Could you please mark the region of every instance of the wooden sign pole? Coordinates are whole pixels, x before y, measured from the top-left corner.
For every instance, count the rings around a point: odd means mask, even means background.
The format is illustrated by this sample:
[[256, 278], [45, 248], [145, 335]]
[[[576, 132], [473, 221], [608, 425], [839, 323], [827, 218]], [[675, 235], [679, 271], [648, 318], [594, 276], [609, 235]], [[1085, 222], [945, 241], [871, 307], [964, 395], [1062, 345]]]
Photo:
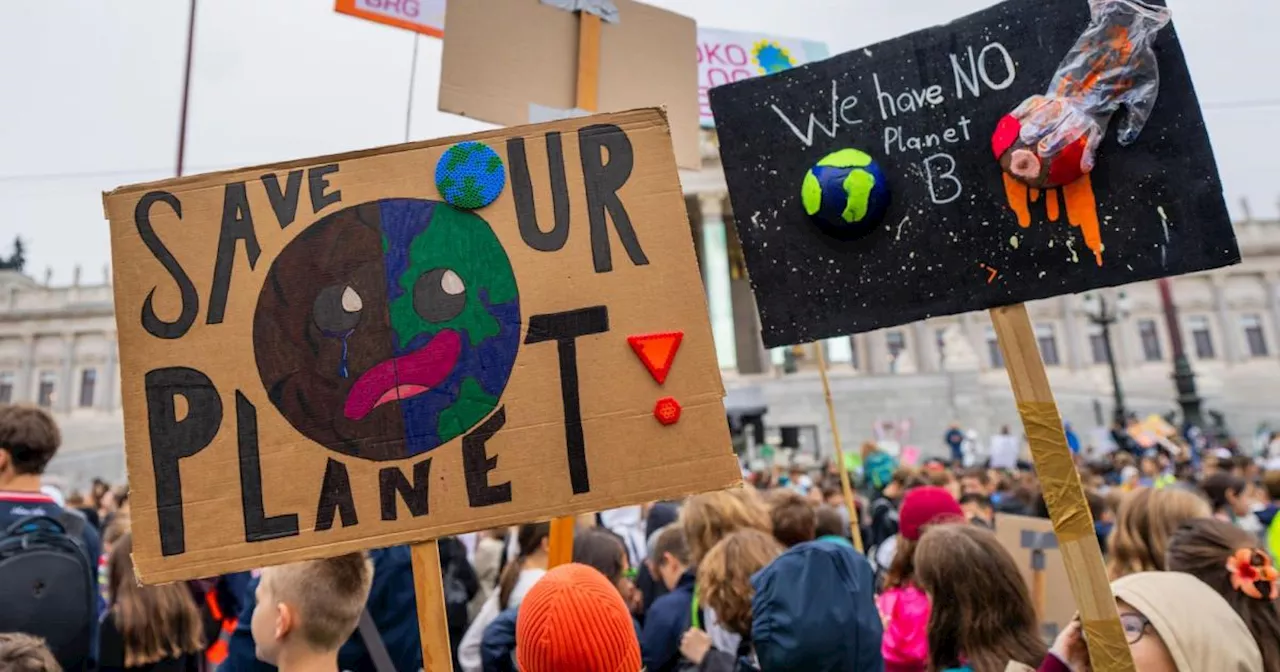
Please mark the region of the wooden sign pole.
[[438, 542], [434, 540], [411, 545], [411, 555], [414, 580], [418, 624], [423, 656], [423, 669], [432, 672], [452, 672], [452, 651], [449, 636], [446, 606]]
[[[578, 11], [579, 33], [576, 85], [576, 99], [575, 106], [579, 109], [593, 112], [597, 110], [601, 28], [601, 18], [594, 14]], [[571, 562], [576, 519], [573, 515], [554, 519], [551, 523], [548, 556], [548, 567], [554, 567]]]
[[860, 530], [860, 522], [848, 472], [846, 468], [840, 435], [828, 378], [827, 368], [822, 342], [814, 342], [817, 353], [817, 360], [832, 432], [835, 455], [838, 467], [844, 499], [849, 514], [851, 538], [856, 549], [860, 553], [864, 551]]
[[1092, 669], [1098, 672], [1135, 672], [1106, 573], [1091, 514], [1065, 435], [1062, 422], [1037, 345], [1035, 334], [1024, 303], [989, 310], [1014, 396], [1029, 442], [1036, 470], [1069, 578], [1088, 644]]

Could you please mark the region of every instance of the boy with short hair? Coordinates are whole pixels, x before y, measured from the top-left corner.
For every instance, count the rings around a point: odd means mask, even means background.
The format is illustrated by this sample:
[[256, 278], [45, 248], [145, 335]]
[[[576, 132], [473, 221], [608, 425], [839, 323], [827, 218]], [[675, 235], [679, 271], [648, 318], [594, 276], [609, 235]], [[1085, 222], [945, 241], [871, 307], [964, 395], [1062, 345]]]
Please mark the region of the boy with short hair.
[[683, 527], [678, 523], [672, 523], [659, 532], [651, 559], [661, 579], [670, 592], [656, 599], [647, 612], [640, 640], [645, 669], [649, 672], [672, 672], [680, 666], [679, 642], [682, 636], [692, 625], [691, 618], [694, 607], [694, 589], [696, 570], [690, 567], [690, 552]]
[[0, 670], [7, 672], [62, 672], [62, 669], [43, 641], [39, 638], [20, 633], [0, 633]]
[[258, 659], [275, 665], [283, 672], [336, 672], [338, 668], [338, 650], [354, 632], [365, 607], [372, 581], [373, 567], [363, 553], [354, 553], [327, 559], [295, 563], [264, 569], [256, 593], [257, 604], [252, 616], [252, 630]]

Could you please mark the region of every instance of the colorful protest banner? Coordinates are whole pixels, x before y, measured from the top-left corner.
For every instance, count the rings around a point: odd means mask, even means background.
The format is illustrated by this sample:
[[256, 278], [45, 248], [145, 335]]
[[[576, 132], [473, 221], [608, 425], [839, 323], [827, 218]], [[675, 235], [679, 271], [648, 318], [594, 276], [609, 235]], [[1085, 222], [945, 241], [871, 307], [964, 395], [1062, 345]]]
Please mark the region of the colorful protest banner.
[[666, 121], [658, 109], [646, 109], [124, 187], [104, 195], [111, 235], [137, 570], [145, 583], [186, 579], [671, 497], [733, 485], [741, 479], [724, 420], [723, 391]]
[[445, 0], [335, 0], [335, 11], [345, 14], [413, 31], [434, 37], [443, 37], [445, 14]]
[[[925, 319], [1229, 265], [1240, 260], [1212, 150], [1185, 59], [1172, 26], [1160, 32], [1155, 46], [1159, 59], [1160, 92], [1145, 129], [1129, 147], [1119, 146], [1114, 130], [1103, 142], [1090, 180], [1038, 191], [1008, 185], [992, 151], [992, 137], [1001, 119], [1029, 96], [1045, 91], [1064, 55], [1089, 22], [1089, 3], [1012, 0], [957, 21], [769, 76], [718, 87], [711, 91], [723, 163], [751, 280], [756, 288], [765, 346], [774, 347], [873, 330]], [[811, 222], [804, 203], [804, 177], [827, 156], [844, 149], [859, 150], [875, 161], [862, 174], [878, 169], [889, 196], [878, 223], [856, 227], [846, 239], [836, 239]], [[837, 186], [820, 194], [845, 207]], [[875, 210], [850, 198], [850, 212]]]
[[697, 31], [698, 94], [700, 124], [708, 129], [714, 126], [708, 91], [713, 87], [754, 77], [775, 73], [800, 65], [829, 57], [828, 46], [819, 42], [754, 33], [699, 27]]
[[989, 309], [1085, 632], [1093, 670], [1117, 672], [1133, 670], [1083, 493], [1024, 301], [1222, 267], [1240, 260], [1212, 150], [1187, 65], [1164, 3], [1121, 0], [1045, 3], [1034, 0], [1011, 0], [956, 21], [780, 73], [716, 87], [709, 92], [730, 196], [768, 348], [900, 325], [936, 316]]
[[438, 109], [501, 125], [527, 124], [532, 118], [552, 118], [579, 114], [577, 108], [608, 112], [648, 106], [664, 106], [669, 120], [677, 163], [682, 168], [701, 169], [697, 96], [697, 65], [689, 55], [696, 50], [696, 25], [692, 19], [631, 0], [615, 0], [617, 21], [595, 19], [588, 24], [598, 31], [597, 59], [590, 63], [596, 84], [594, 105], [580, 105], [578, 98], [580, 21], [575, 14], [537, 0], [470, 0], [448, 3], [446, 19], [449, 28], [443, 50]]

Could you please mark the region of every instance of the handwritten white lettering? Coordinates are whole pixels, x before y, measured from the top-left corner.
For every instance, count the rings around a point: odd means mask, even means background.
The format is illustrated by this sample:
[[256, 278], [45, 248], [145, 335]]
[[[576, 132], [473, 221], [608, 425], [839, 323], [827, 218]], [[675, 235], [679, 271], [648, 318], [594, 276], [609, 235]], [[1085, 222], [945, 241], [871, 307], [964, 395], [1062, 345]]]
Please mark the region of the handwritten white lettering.
[[[963, 194], [963, 185], [954, 174], [956, 167], [956, 162], [951, 155], [944, 153], [939, 153], [926, 158], [923, 162], [927, 183], [932, 201], [936, 204], [947, 204], [956, 200]], [[954, 185], [949, 196], [945, 188], [940, 195], [938, 187], [946, 181], [950, 181]], [[936, 173], [939, 183], [935, 181], [935, 164], [948, 164], [945, 172]]]
[[850, 120], [847, 113], [850, 108], [856, 106], [857, 102], [856, 96], [848, 96], [842, 99], [839, 95], [836, 82], [832, 80], [830, 106], [830, 126], [824, 125], [813, 113], [809, 113], [809, 120], [807, 131], [802, 131], [783, 111], [773, 104], [769, 106], [782, 120], [798, 139], [807, 147], [811, 147], [814, 141], [815, 131], [815, 126], [829, 137], [834, 139], [840, 127], [841, 120], [848, 125], [856, 125], [863, 122], [859, 119]]
[[[976, 56], [972, 46], [967, 48], [968, 69], [961, 65], [959, 57], [953, 52], [950, 56], [955, 80], [956, 98], [961, 101], [964, 97], [964, 90], [967, 88], [973, 97], [980, 97], [982, 89], [980, 84], [985, 83], [991, 90], [1003, 90], [1011, 86], [1016, 78], [1016, 66], [1008, 50], [997, 41], [985, 46]], [[1003, 59], [1007, 72], [1005, 79], [998, 83], [994, 82], [990, 76], [985, 59], [992, 50], [999, 51]]]

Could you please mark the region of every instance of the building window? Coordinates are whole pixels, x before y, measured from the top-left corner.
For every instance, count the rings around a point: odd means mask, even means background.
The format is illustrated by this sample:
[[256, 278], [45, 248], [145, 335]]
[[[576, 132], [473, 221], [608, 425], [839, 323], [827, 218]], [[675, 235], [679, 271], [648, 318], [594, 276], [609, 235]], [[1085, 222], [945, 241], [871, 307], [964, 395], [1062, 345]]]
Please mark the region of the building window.
[[1060, 364], [1060, 359], [1058, 353], [1055, 334], [1052, 325], [1045, 324], [1035, 325], [1036, 336], [1043, 361], [1048, 366], [1056, 366]]
[[901, 355], [906, 349], [905, 335], [902, 331], [894, 330], [885, 332], [886, 345], [889, 355], [889, 369], [891, 373], [896, 373], [899, 359]]
[[1241, 322], [1249, 352], [1252, 357], [1268, 357], [1268, 352], [1265, 335], [1263, 330], [1261, 321], [1259, 315], [1242, 315]]
[[90, 368], [83, 370], [80, 389], [79, 404], [80, 408], [90, 408], [94, 406], [96, 379], [96, 369]]
[[13, 399], [13, 393], [15, 376], [13, 372], [6, 371], [0, 373], [0, 403], [12, 403]]
[[1003, 356], [999, 346], [998, 338], [993, 327], [989, 326], [986, 329], [986, 342], [988, 351], [989, 359], [993, 368], [1004, 368], [1004, 363]]
[[56, 374], [51, 371], [42, 371], [39, 375], [39, 382], [37, 398], [37, 403], [40, 407], [47, 408], [51, 408], [56, 398]]
[[1090, 323], [1089, 328], [1089, 341], [1093, 364], [1105, 364], [1109, 363], [1109, 355], [1103, 326], [1098, 324]]
[[1191, 334], [1196, 353], [1197, 359], [1213, 359], [1215, 356], [1211, 332], [1207, 318], [1202, 316], [1187, 317], [1186, 325]]
[[1145, 319], [1138, 322], [1141, 342], [1145, 361], [1150, 362], [1157, 362], [1163, 359], [1161, 343], [1155, 320], [1149, 319]]

